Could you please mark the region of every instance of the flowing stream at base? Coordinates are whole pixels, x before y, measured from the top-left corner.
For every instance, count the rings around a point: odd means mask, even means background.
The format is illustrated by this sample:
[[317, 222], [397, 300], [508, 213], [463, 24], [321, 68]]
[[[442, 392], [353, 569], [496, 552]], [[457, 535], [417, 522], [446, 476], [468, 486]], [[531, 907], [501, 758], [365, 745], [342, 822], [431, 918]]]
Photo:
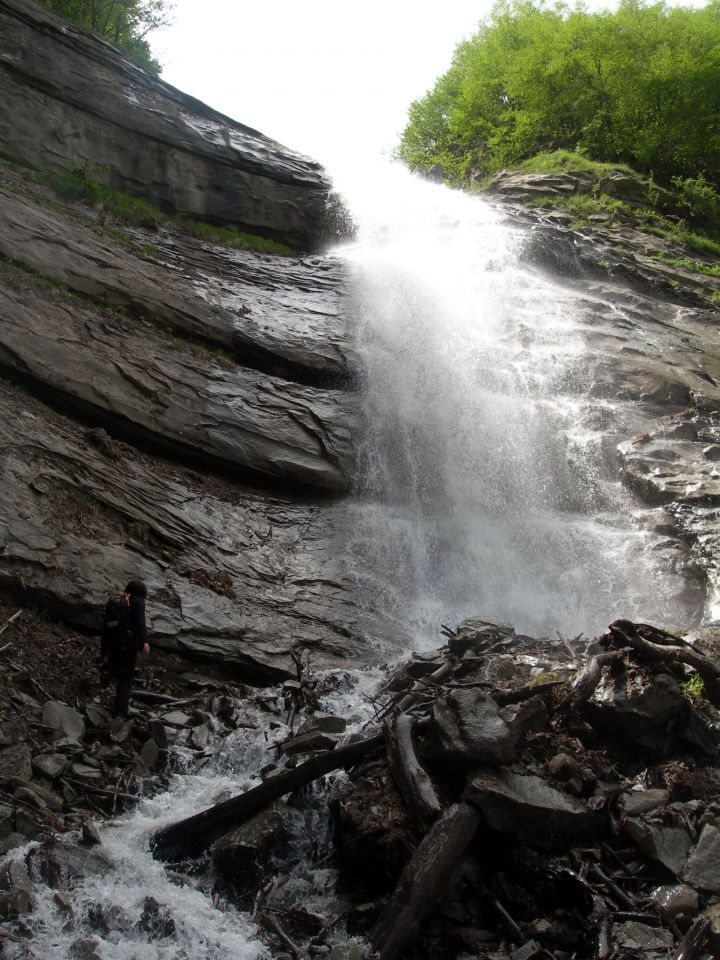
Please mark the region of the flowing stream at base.
[[[680, 579], [656, 566], [638, 508], [622, 490], [598, 425], [624, 413], [612, 404], [583, 398], [584, 344], [573, 312], [577, 296], [520, 264], [516, 254], [524, 239], [484, 203], [414, 179], [399, 168], [365, 172], [361, 188], [340, 183], [360, 224], [358, 241], [339, 250], [354, 275], [352, 300], [364, 369], [365, 423], [358, 489], [352, 505], [354, 535], [345, 560], [360, 594], [407, 626], [419, 646], [439, 645], [439, 623], [454, 625], [467, 614], [494, 615], [536, 635], [557, 629], [570, 633], [601, 628], [617, 615], [675, 621], [683, 615]], [[50, 889], [38, 888], [30, 947], [5, 943], [3, 956], [66, 960], [78, 938], [92, 938], [101, 960], [246, 960], [267, 957], [250, 917], [215, 895], [209, 879], [174, 876], [149, 854], [149, 838], [157, 828], [203, 809], [222, 795], [250, 787], [285, 729], [270, 732], [260, 716], [258, 731], [241, 730], [219, 743], [208, 764], [173, 775], [170, 789], [102, 828], [103, 848], [115, 862], [115, 870], [80, 885], [68, 895], [76, 921], [71, 925]], [[343, 693], [324, 698], [325, 707], [359, 724], [369, 711], [360, 693], [373, 687], [373, 672], [363, 671]], [[137, 926], [148, 894], [174, 917], [175, 936], [159, 941]], [[333, 871], [316, 871], [301, 876], [304, 903], [326, 895]], [[91, 908], [99, 904], [115, 918], [111, 931], [98, 930]], [[303, 869], [302, 837], [315, 832], [302, 823], [295, 835], [300, 874]]]

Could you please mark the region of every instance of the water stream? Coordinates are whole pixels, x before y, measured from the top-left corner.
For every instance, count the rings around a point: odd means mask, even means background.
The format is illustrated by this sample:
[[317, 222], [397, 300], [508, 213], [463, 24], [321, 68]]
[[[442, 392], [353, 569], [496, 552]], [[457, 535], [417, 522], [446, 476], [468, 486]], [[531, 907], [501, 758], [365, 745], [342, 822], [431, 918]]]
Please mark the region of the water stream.
[[[576, 315], [577, 294], [520, 264], [517, 253], [525, 239], [485, 203], [412, 178], [400, 169], [366, 170], [360, 183], [339, 180], [359, 221], [359, 239], [338, 251], [353, 273], [351, 305], [364, 367], [365, 432], [353, 511], [354, 533], [345, 562], [363, 594], [411, 627], [419, 645], [438, 645], [438, 626], [472, 614], [495, 615], [535, 635], [558, 629], [570, 634], [601, 628], [616, 616], [676, 618], [682, 584], [654, 561], [641, 510], [622, 489], [600, 425], [627, 414], [609, 401], [590, 401], [583, 395], [585, 347]], [[133, 812], [102, 828], [104, 848], [116, 863], [115, 871], [77, 887], [70, 899], [77, 922], [72, 930], [49, 888], [39, 889], [32, 921], [32, 957], [63, 960], [79, 936], [94, 937], [101, 960], [248, 960], [267, 956], [248, 914], [214, 898], [209, 882], [174, 878], [148, 852], [149, 837], [156, 828], [202, 809], [224, 792], [251, 786], [281, 728], [267, 739], [263, 722], [259, 731], [240, 730], [224, 741], [213, 760], [201, 769], [173, 776], [169, 792], [141, 802]], [[166, 941], [154, 940], [136, 926], [148, 893], [173, 914], [177, 935]], [[326, 706], [359, 723], [368, 710], [355, 689]], [[116, 927], [108, 933], [93, 928], [88, 912], [93, 903], [116, 911]], [[22, 945], [5, 944], [3, 956], [29, 956]], [[305, 823], [294, 839], [302, 856], [302, 836], [314, 830]], [[374, 677], [364, 672], [357, 681], [367, 689]], [[306, 845], [305, 857], [322, 855], [322, 849]]]

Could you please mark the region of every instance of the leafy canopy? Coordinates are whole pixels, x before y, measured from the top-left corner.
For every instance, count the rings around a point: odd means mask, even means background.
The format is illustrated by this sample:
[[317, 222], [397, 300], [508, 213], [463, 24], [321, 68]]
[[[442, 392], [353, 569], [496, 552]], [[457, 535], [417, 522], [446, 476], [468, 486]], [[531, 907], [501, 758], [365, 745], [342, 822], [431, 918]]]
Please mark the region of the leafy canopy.
[[151, 31], [168, 24], [173, 5], [167, 0], [40, 0], [45, 6], [58, 15], [108, 41], [136, 63], [156, 74], [160, 72], [160, 63], [153, 57], [146, 37]]
[[441, 164], [449, 181], [458, 182], [481, 178], [540, 153], [566, 149], [607, 164], [626, 163], [667, 183], [674, 178], [701, 178], [720, 186], [720, 0], [711, 0], [704, 8], [667, 7], [664, 2], [649, 4], [639, 0], [622, 0], [617, 11], [587, 12], [580, 3], [574, 7], [537, 0], [500, 0], [473, 38], [458, 45], [450, 68], [424, 97], [411, 105], [398, 153], [413, 170]]

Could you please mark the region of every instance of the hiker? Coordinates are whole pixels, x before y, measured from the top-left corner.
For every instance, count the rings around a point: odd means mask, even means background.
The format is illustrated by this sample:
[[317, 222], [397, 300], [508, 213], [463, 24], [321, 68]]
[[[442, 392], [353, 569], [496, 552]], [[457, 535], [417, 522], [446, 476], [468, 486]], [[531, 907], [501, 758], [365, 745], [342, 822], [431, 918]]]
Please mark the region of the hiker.
[[124, 592], [113, 595], [108, 599], [105, 610], [101, 638], [101, 669], [106, 672], [115, 680], [116, 692], [112, 716], [127, 719], [131, 687], [138, 653], [148, 654], [150, 649], [147, 639], [147, 630], [145, 614], [146, 585], [141, 580], [131, 580], [127, 585]]

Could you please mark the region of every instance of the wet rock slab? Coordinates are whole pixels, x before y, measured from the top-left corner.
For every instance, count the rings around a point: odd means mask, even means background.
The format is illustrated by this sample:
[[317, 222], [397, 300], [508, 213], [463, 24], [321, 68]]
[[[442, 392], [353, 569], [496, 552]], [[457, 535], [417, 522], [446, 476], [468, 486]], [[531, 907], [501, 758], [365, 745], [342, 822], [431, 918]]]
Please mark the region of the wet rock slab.
[[56, 172], [89, 162], [95, 175], [130, 194], [151, 198], [164, 209], [239, 226], [305, 246], [315, 244], [322, 230], [329, 186], [318, 164], [282, 146], [261, 133], [229, 119], [136, 66], [108, 44], [54, 16], [39, 4], [4, 0], [0, 6], [0, 73], [4, 94], [0, 109], [0, 141], [13, 144], [13, 158], [26, 165]]

